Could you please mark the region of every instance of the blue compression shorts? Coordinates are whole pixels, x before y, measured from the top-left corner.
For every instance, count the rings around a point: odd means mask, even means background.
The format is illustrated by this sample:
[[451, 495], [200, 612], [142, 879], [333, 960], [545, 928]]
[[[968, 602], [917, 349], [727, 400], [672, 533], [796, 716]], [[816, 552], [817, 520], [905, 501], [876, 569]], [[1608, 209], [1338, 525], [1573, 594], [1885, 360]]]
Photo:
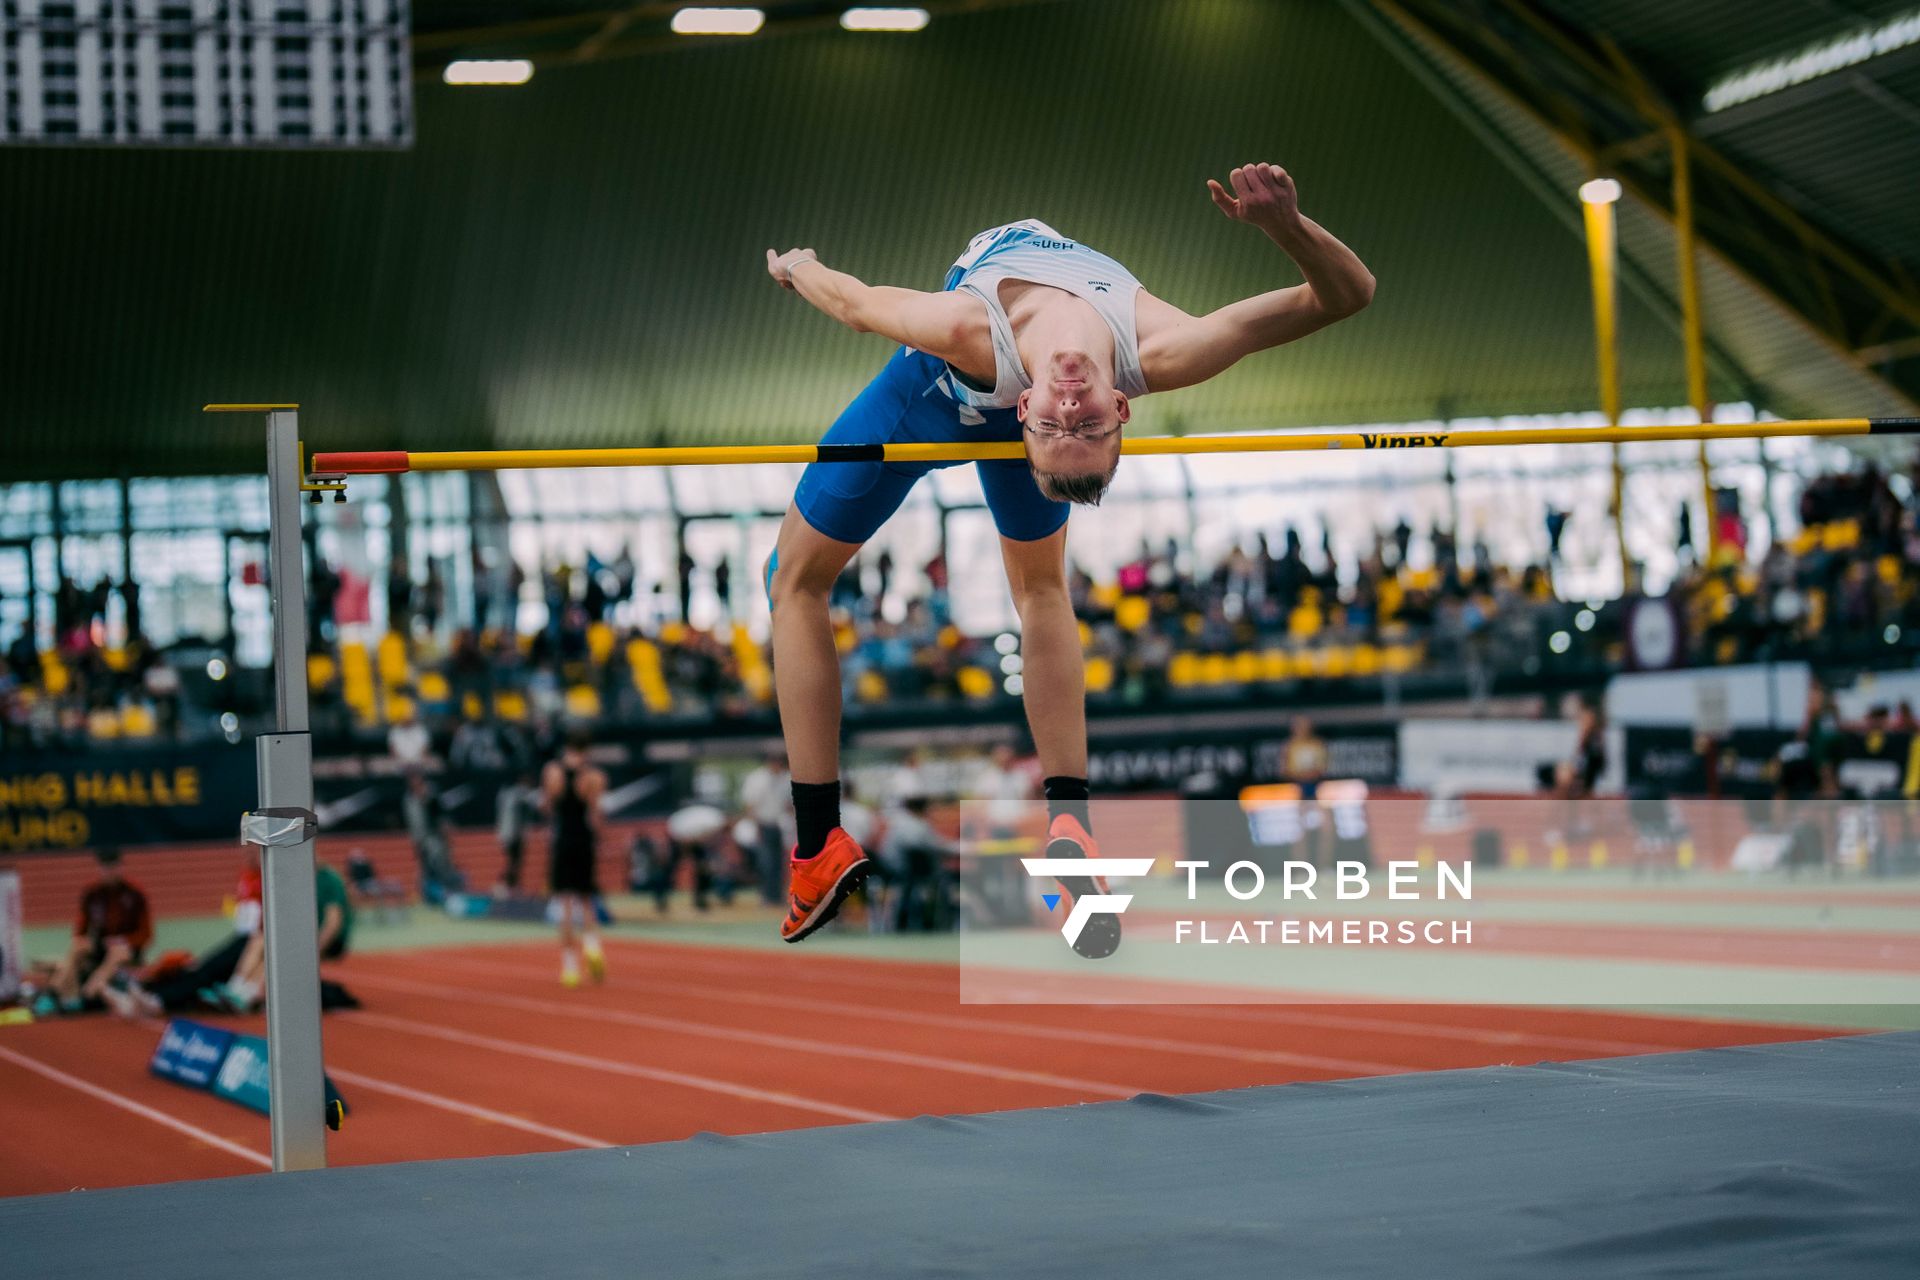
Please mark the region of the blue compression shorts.
[[[1020, 440], [1022, 429], [1014, 410], [987, 410], [979, 423], [963, 423], [959, 407], [939, 385], [951, 376], [943, 360], [903, 347], [824, 435], [821, 444], [881, 444], [899, 442], [999, 442]], [[809, 525], [826, 537], [847, 543], [865, 543], [900, 505], [915, 482], [930, 470], [960, 463], [874, 462], [818, 462], [807, 466], [795, 491], [794, 504]], [[999, 459], [975, 462], [988, 508], [1001, 535], [1015, 541], [1035, 541], [1054, 534], [1067, 521], [1069, 504], [1051, 501], [1039, 492], [1025, 459]]]

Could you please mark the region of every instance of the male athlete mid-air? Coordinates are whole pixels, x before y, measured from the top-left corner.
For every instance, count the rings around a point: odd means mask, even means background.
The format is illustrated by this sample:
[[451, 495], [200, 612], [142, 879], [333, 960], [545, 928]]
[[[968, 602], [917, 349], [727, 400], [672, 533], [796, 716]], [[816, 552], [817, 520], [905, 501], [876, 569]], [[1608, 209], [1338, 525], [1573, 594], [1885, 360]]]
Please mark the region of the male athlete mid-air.
[[[1232, 170], [1229, 188], [1209, 179], [1212, 200], [1226, 216], [1261, 228], [1294, 262], [1306, 281], [1194, 317], [1147, 292], [1122, 264], [1031, 219], [981, 232], [950, 270], [941, 293], [869, 285], [824, 265], [810, 248], [767, 254], [768, 271], [778, 283], [857, 332], [876, 332], [903, 346], [823, 437], [825, 445], [1024, 440], [1026, 458], [976, 462], [1020, 621], [1024, 700], [1049, 806], [1048, 858], [1096, 856], [1089, 830], [1083, 654], [1066, 584], [1065, 529], [1070, 503], [1097, 505], [1115, 472], [1132, 397], [1202, 383], [1252, 353], [1294, 341], [1367, 306], [1375, 285], [1370, 272], [1346, 246], [1299, 211], [1295, 183], [1280, 166], [1259, 163]], [[840, 571], [897, 508], [919, 476], [944, 463], [834, 462], [806, 468], [767, 565], [777, 702], [790, 760], [797, 833], [783, 939], [798, 942], [828, 922], [868, 870], [868, 855], [839, 827], [841, 680], [828, 609], [829, 592]], [[1074, 948], [1091, 959], [1110, 955], [1120, 943], [1119, 917], [1103, 913], [1090, 919]], [[1062, 880], [1070, 898], [1104, 891], [1096, 877]]]

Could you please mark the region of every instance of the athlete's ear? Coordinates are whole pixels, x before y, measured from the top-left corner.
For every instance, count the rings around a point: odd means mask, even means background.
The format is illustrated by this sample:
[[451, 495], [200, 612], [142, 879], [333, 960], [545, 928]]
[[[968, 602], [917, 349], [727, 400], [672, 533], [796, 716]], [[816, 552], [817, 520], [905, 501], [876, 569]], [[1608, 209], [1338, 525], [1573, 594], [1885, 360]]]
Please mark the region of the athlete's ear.
[[1130, 420], [1130, 402], [1128, 397], [1122, 392], [1115, 390], [1114, 395], [1118, 422], [1124, 425]]

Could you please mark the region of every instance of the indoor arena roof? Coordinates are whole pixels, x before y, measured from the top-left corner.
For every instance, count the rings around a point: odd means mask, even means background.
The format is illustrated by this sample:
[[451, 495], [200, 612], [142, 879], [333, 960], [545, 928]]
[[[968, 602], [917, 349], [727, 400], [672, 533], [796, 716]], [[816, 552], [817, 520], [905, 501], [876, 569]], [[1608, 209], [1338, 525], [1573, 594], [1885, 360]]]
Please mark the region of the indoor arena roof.
[[[974, 230], [1035, 216], [1126, 261], [1152, 290], [1193, 310], [1298, 278], [1259, 235], [1218, 217], [1202, 182], [1250, 159], [1285, 163], [1299, 179], [1304, 208], [1357, 248], [1381, 280], [1373, 309], [1291, 350], [1260, 356], [1207, 386], [1149, 399], [1136, 415], [1141, 431], [1194, 431], [1589, 409], [1596, 399], [1586, 271], [1572, 181], [1529, 179], [1379, 30], [1387, 0], [1334, 5], [1221, 0], [936, 4], [933, 25], [914, 37], [855, 36], [837, 30], [830, 5], [770, 5], [769, 34], [787, 20], [812, 24], [780, 39], [674, 43], [658, 31], [673, 7], [416, 2], [416, 146], [408, 154], [79, 149], [17, 150], [0, 170], [0, 195], [31, 254], [8, 264], [7, 300], [17, 336], [0, 347], [4, 478], [255, 470], [260, 449], [251, 423], [197, 415], [206, 400], [301, 400], [308, 441], [327, 448], [541, 446], [813, 440], [887, 354], [884, 341], [842, 331], [766, 281], [762, 250], [804, 244], [866, 279], [931, 288]], [[1715, 395], [1791, 414], [1880, 412], [1901, 395], [1877, 369], [1804, 336], [1798, 294], [1765, 312], [1795, 364], [1817, 364], [1820, 378], [1780, 380], [1778, 350], [1742, 338], [1747, 305], [1788, 291], [1730, 268], [1746, 293], [1708, 296]], [[1651, 249], [1624, 281], [1622, 355], [1628, 404], [1685, 403], [1668, 259]], [[464, 56], [533, 56], [539, 74], [519, 89], [447, 89], [432, 74], [439, 62]], [[1830, 233], [1859, 253], [1906, 254], [1912, 228], [1839, 203]], [[1619, 17], [1628, 46], [1661, 6], [1616, 1], [1563, 7]], [[1704, 78], [1712, 30], [1686, 23], [1670, 49]], [[1898, 340], [1911, 329], [1854, 321], [1857, 347]], [[603, 58], [568, 54], [603, 34]]]

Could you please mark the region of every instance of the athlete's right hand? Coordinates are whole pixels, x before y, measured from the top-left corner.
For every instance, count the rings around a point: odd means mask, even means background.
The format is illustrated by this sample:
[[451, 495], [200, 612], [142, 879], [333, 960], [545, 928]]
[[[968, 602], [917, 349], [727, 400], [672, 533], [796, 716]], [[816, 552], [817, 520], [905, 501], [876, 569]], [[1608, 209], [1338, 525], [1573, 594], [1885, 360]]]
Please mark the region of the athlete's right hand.
[[816, 252], [809, 248], [799, 248], [777, 255], [773, 249], [767, 249], [767, 265], [769, 273], [780, 286], [789, 290], [793, 289], [791, 274], [793, 267], [804, 261], [818, 261]]

